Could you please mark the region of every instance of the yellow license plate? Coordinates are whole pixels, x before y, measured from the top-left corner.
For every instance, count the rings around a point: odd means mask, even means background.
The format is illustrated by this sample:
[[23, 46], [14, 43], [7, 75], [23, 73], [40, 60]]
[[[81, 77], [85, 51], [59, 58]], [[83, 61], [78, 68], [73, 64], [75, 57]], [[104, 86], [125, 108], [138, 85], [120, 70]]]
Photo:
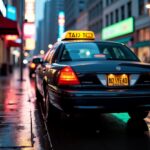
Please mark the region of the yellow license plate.
[[107, 80], [108, 86], [112, 86], [110, 87], [115, 86], [128, 86], [129, 84], [129, 82], [128, 75], [124, 74], [118, 75], [110, 74], [108, 75], [107, 76]]

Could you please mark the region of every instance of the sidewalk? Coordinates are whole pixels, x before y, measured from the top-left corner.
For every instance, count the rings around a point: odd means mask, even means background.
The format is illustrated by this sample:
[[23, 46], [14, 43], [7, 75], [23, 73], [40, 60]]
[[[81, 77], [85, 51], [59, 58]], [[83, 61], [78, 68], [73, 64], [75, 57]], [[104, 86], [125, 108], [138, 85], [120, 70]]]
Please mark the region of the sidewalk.
[[0, 150], [5, 149], [9, 150], [13, 149], [30, 150], [45, 150], [47, 146], [47, 139], [45, 130], [44, 130], [42, 122], [38, 113], [39, 111], [36, 106], [34, 88], [34, 81], [30, 82], [30, 80], [28, 76], [28, 71], [29, 70], [25, 69], [23, 74], [24, 76], [24, 80], [26, 80], [22, 82], [18, 81], [19, 79], [19, 70], [15, 69], [12, 75], [11, 75], [7, 77], [0, 77]]

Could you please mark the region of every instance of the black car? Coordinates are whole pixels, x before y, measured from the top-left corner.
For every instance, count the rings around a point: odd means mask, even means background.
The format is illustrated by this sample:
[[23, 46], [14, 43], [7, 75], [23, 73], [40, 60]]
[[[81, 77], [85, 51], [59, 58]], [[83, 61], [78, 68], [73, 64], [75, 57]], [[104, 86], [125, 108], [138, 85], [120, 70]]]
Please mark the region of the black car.
[[43, 62], [43, 58], [40, 56], [34, 56], [30, 62], [29, 65], [29, 77], [32, 78], [32, 77], [35, 73], [36, 68], [38, 65], [39, 64]]
[[49, 50], [45, 56], [43, 63], [37, 67], [36, 72], [36, 95], [38, 101], [42, 102], [45, 115], [46, 119], [47, 118], [52, 115], [58, 110], [66, 114], [70, 114], [86, 112], [129, 112], [129, 115], [134, 118], [138, 118], [142, 119], [146, 117], [150, 108], [150, 64], [142, 63], [132, 51], [126, 46], [124, 44], [112, 42], [97, 42], [93, 40], [87, 40], [83, 39], [77, 40], [69, 39], [67, 38], [58, 43], [54, 44], [53, 48]]

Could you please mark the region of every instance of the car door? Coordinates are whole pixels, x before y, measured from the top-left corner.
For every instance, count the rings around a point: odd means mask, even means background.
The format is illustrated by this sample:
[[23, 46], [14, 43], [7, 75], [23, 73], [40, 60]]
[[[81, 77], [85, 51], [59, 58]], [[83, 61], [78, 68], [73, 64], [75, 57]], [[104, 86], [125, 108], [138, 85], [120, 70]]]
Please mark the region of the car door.
[[36, 69], [36, 84], [37, 88], [42, 96], [44, 96], [43, 86], [43, 82], [45, 74], [45, 64], [47, 64], [47, 57], [49, 56], [50, 50], [45, 54], [45, 57], [43, 59], [43, 63], [42, 63], [39, 65], [38, 66]]

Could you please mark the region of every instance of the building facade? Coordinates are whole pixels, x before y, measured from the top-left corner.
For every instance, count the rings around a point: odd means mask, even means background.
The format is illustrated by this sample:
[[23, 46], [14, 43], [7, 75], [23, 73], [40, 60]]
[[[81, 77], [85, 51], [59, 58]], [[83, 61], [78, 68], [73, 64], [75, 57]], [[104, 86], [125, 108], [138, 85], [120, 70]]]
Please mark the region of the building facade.
[[89, 30], [95, 31], [94, 32], [96, 36], [96, 40], [99, 40], [101, 37], [100, 31], [102, 30], [103, 24], [103, 10], [104, 0], [96, 0], [94, 1], [88, 0], [87, 3], [88, 19], [88, 26]]
[[[77, 4], [76, 5], [77, 0], [73, 0], [70, 2], [69, 0], [65, 0], [66, 25], [66, 30], [71, 29], [84, 29], [83, 22], [79, 20], [84, 19], [82, 20], [86, 20], [86, 21], [87, 25], [87, 29], [90, 30], [94, 31], [97, 40], [109, 40], [116, 41], [124, 43], [132, 49], [142, 61], [146, 62], [150, 62], [150, 10], [146, 9], [146, 4], [150, 2], [150, 0], [93, 0], [95, 1], [90, 0], [86, 0], [84, 1], [85, 5], [85, 8], [83, 13], [81, 14], [86, 14], [87, 16], [82, 15], [77, 11], [79, 8]], [[88, 18], [87, 21], [86, 18], [87, 17]]]
[[44, 8], [44, 12], [43, 19], [39, 21], [36, 31], [37, 31], [36, 40], [36, 49], [35, 53], [37, 54], [40, 53], [40, 50], [44, 50], [46, 52], [48, 50], [48, 46], [49, 44], [53, 44], [57, 41], [59, 36], [58, 23], [58, 18], [59, 12], [63, 12], [64, 10], [64, 0], [47, 0], [45, 3]]
[[70, 0], [72, 1], [68, 0], [64, 0], [65, 14], [66, 21], [65, 24], [65, 30], [72, 29], [76, 29], [77, 25], [76, 25], [78, 17], [79, 17], [81, 13], [85, 10], [86, 2], [88, 0]]
[[[5, 8], [3, 8], [3, 10], [6, 9], [6, 15], [3, 15], [5, 14], [1, 12], [0, 15], [0, 52], [0, 75], [2, 75], [4, 76], [12, 72], [13, 60], [14, 55], [13, 54], [13, 50], [17, 49], [20, 45], [16, 43], [17, 42], [13, 39], [10, 39], [10, 37], [13, 38], [15, 38], [12, 36], [17, 35], [18, 37], [16, 38], [20, 38], [21, 32], [20, 28], [18, 28], [20, 23], [20, 26], [23, 18], [23, 12], [22, 7], [24, 3], [24, 0], [17, 1], [9, 0], [1, 0], [1, 3], [3, 3]], [[8, 19], [8, 5], [11, 10], [9, 13], [11, 13], [11, 14]], [[8, 39], [8, 35], [10, 35]]]
[[123, 21], [126, 22], [126, 24], [122, 30], [120, 30], [120, 33], [129, 28], [130, 24], [125, 21], [132, 16], [134, 19], [134, 21], [132, 25], [133, 27], [133, 31], [131, 32], [126, 32], [128, 33], [122, 35], [120, 34], [119, 35], [114, 37], [115, 38], [109, 38], [106, 40], [112, 40], [122, 42], [124, 43], [133, 49], [133, 51], [137, 54], [141, 61], [148, 62], [150, 62], [150, 15], [148, 12], [148, 11], [145, 6], [146, 6], [146, 4], [150, 2], [150, 0], [108, 0], [104, 2], [103, 19], [103, 28], [108, 29], [110, 29], [106, 27], [110, 27], [110, 28], [123, 22]]

